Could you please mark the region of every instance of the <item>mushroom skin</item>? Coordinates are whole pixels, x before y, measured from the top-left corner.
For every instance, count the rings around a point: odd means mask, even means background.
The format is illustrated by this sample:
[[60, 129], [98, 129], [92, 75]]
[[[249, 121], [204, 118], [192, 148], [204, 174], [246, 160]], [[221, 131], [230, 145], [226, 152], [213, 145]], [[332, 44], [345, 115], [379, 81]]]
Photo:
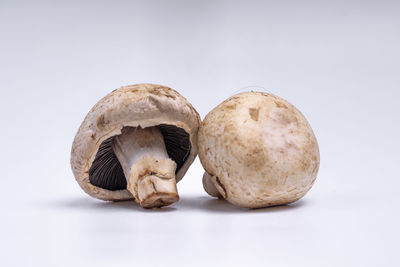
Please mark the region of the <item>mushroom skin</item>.
[[234, 205], [247, 208], [259, 208], [278, 205], [288, 204], [301, 198], [310, 190], [317, 176], [320, 158], [318, 144], [310, 125], [300, 111], [287, 101], [277, 96], [262, 92], [245, 92], [230, 97], [207, 114], [200, 128], [198, 135], [199, 157], [206, 173], [203, 177], [203, 185], [207, 193], [216, 197], [222, 197]]
[[[152, 161], [152, 157], [142, 157], [140, 167], [136, 171], [141, 172], [158, 173], [150, 168], [157, 168], [159, 172], [169, 172], [169, 176], [174, 175], [176, 183], [180, 181], [197, 155], [197, 133], [201, 122], [199, 114], [186, 99], [173, 89], [165, 86], [154, 84], [137, 84], [122, 87], [113, 91], [93, 106], [82, 123], [73, 141], [71, 152], [71, 167], [76, 180], [82, 189], [91, 196], [103, 200], [114, 201], [134, 199], [141, 204], [139, 193], [136, 189], [128, 188], [136, 183], [130, 183], [128, 178], [128, 184], [125, 188], [109, 189], [90, 183], [90, 169], [101, 147], [108, 153], [101, 154], [109, 156], [116, 136], [122, 135], [124, 130], [129, 127], [147, 129], [145, 128], [158, 127], [163, 133], [164, 139], [169, 138], [167, 130], [172, 127], [183, 130], [188, 136], [190, 143], [186, 154], [182, 156], [180, 161], [175, 164], [171, 162], [167, 164], [154, 164], [156, 159]], [[143, 204], [147, 207], [158, 207], [171, 204], [170, 200], [164, 203], [158, 202], [156, 197], [151, 203], [151, 191], [144, 191], [148, 196]], [[150, 183], [154, 177], [142, 180], [143, 183]], [[171, 147], [178, 144], [164, 144]], [[178, 200], [177, 195], [172, 198]]]

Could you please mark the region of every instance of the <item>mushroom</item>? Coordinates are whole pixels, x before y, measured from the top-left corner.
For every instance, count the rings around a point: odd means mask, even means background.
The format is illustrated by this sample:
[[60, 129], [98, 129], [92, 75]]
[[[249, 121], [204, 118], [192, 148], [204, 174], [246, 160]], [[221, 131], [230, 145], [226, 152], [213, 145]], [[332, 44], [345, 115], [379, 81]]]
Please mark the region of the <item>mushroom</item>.
[[152, 84], [139, 84], [122, 87], [113, 91], [98, 102], [89, 112], [82, 123], [74, 139], [71, 152], [71, 165], [74, 176], [81, 187], [87, 194], [98, 199], [114, 201], [135, 199], [144, 208], [159, 207], [169, 205], [179, 200], [176, 183], [180, 181], [197, 155], [197, 133], [201, 121], [197, 112], [186, 99], [174, 90], [164, 86]]
[[203, 177], [203, 185], [206, 192], [212, 196], [222, 198], [237, 206], [249, 208], [258, 208], [291, 203], [303, 197], [311, 188], [316, 178], [319, 167], [319, 150], [316, 138], [309, 124], [303, 115], [289, 102], [272, 94], [261, 92], [245, 92], [230, 97], [207, 114], [200, 128], [198, 135], [199, 157], [206, 172]]

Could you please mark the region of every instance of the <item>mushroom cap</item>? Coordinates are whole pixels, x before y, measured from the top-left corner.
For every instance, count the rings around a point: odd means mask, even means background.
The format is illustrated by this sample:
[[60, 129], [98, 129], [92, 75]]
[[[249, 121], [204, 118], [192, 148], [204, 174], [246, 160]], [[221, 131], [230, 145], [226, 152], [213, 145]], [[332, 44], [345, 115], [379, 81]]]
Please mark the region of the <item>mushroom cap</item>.
[[215, 186], [228, 201], [238, 206], [250, 208], [257, 208], [291, 203], [303, 197], [312, 186], [316, 178], [319, 167], [319, 150], [316, 138], [309, 124], [303, 115], [291, 104], [285, 100], [274, 95], [262, 92], [245, 92], [233, 96], [226, 100], [211, 111], [204, 119], [198, 134], [199, 157], [204, 168], [214, 179]]
[[[100, 100], [89, 112], [82, 123], [73, 142], [71, 152], [71, 165], [74, 176], [82, 189], [91, 196], [103, 200], [126, 200], [135, 198], [126, 188], [126, 180], [121, 167], [111, 148], [112, 137], [120, 134], [123, 127], [144, 127], [159, 126], [164, 136], [167, 150], [182, 145], [187, 145], [187, 151], [180, 151], [181, 155], [176, 156], [177, 165], [176, 176], [177, 183], [182, 178], [197, 155], [197, 133], [201, 120], [199, 114], [186, 99], [173, 89], [164, 86], [153, 84], [137, 84], [122, 87], [113, 91]], [[119, 178], [115, 175], [108, 179], [108, 183], [113, 183], [113, 187], [94, 185], [89, 176], [97, 171], [92, 169], [92, 163], [106, 153], [112, 153], [112, 160], [108, 161], [113, 170], [120, 173]], [[171, 144], [167, 143], [167, 138], [171, 139], [173, 134], [178, 136]], [[180, 143], [185, 141], [185, 136], [188, 144]]]

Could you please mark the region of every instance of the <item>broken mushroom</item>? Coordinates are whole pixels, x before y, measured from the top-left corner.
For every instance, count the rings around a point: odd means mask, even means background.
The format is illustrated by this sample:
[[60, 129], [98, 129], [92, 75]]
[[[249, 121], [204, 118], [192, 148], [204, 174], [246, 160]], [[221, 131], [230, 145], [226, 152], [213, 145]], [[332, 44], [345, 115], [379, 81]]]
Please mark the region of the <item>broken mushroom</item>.
[[264, 92], [246, 92], [232, 96], [212, 110], [205, 118], [200, 128], [198, 136], [199, 157], [206, 172], [203, 177], [203, 187], [210, 196], [223, 198], [235, 205], [248, 208], [258, 208], [291, 203], [303, 197], [311, 188], [316, 178], [319, 166], [319, 150], [316, 138], [309, 124], [303, 115], [292, 104], [281, 98]]
[[112, 92], [99, 101], [89, 112], [78, 130], [73, 143], [71, 153], [71, 165], [75, 178], [83, 190], [90, 195], [100, 199], [113, 201], [134, 199], [143, 207], [148, 208], [166, 206], [179, 200], [176, 184], [182, 178], [197, 155], [197, 132], [201, 121], [198, 114], [188, 101], [177, 92], [167, 87], [153, 84], [139, 84], [122, 87]]

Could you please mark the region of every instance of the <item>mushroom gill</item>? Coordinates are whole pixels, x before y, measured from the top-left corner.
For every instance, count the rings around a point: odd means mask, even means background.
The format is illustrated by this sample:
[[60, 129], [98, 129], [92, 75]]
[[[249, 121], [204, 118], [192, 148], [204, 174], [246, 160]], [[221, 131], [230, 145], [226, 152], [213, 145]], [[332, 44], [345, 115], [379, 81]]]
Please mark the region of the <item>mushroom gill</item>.
[[89, 171], [89, 177], [90, 183], [101, 188], [111, 190], [119, 190], [126, 189], [127, 183], [122, 167], [115, 154], [112, 148], [112, 142], [114, 137], [111, 137], [102, 142], [96, 154], [95, 158]]

